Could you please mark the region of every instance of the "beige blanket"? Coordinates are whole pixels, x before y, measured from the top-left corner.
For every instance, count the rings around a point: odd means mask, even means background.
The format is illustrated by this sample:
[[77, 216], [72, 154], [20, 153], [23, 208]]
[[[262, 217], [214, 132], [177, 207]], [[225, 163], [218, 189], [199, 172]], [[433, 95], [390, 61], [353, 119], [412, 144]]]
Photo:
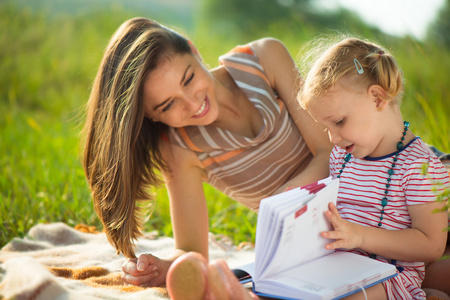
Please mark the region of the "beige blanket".
[[[86, 227], [81, 227], [85, 232], [70, 227], [62, 223], [40, 224], [33, 227], [25, 238], [21, 239], [16, 238], [0, 250], [0, 299], [33, 299], [37, 300], [50, 299], [168, 299], [167, 293], [164, 288], [143, 288], [126, 285], [121, 280], [121, 265], [124, 260], [123, 255], [118, 255], [108, 242], [104, 233], [89, 233], [90, 229]], [[250, 262], [254, 260], [254, 249], [250, 247], [241, 248], [233, 246], [229, 240], [223, 237], [210, 235], [210, 259], [224, 258], [232, 268]], [[151, 253], [163, 258], [169, 256], [174, 246], [174, 239], [166, 237], [158, 238], [151, 234], [147, 234], [137, 241], [136, 255], [143, 253]]]

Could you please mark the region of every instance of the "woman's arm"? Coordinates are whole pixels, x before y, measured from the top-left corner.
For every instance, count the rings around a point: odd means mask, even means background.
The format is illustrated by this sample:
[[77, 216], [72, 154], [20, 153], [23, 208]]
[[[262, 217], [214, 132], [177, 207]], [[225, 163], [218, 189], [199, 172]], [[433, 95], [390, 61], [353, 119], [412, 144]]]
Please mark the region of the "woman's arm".
[[208, 260], [208, 234], [209, 228], [208, 215], [206, 201], [203, 189], [202, 179], [204, 172], [196, 155], [191, 151], [182, 148], [164, 141], [162, 147], [162, 153], [170, 171], [163, 173], [167, 190], [169, 194], [171, 219], [175, 241], [175, 250], [170, 257], [163, 259], [154, 256], [150, 254], [141, 254], [138, 259], [130, 259], [126, 260], [122, 267], [124, 273], [122, 277], [125, 282], [136, 285], [145, 286], [160, 286], [165, 284], [167, 272], [174, 260], [186, 252], [193, 251], [200, 253]]
[[203, 188], [203, 180], [206, 175], [200, 161], [193, 151], [182, 148], [176, 145], [171, 144], [165, 152], [165, 159], [169, 168], [169, 172], [165, 173], [164, 177], [169, 196], [171, 219], [175, 241], [175, 248], [184, 251], [194, 251], [200, 253], [208, 260], [208, 238], [209, 226], [207, 206]]
[[437, 213], [433, 210], [444, 207], [442, 203], [433, 202], [426, 204], [412, 205], [408, 207], [412, 223], [412, 228], [401, 230], [388, 230], [377, 228], [364, 226], [342, 219], [339, 214], [336, 207], [331, 203], [327, 215], [334, 227], [334, 231], [325, 232], [321, 233], [323, 237], [337, 240], [327, 245], [327, 249], [333, 249], [340, 248], [351, 249], [358, 248], [371, 253], [398, 260], [409, 261], [428, 262], [433, 261], [442, 256], [446, 246], [447, 232], [444, 230], [447, 226], [447, 214], [444, 212]]
[[280, 97], [285, 103], [290, 115], [300, 132], [308, 147], [314, 156], [305, 169], [299, 174], [279, 189], [278, 192], [285, 190], [287, 186], [301, 186], [329, 176], [329, 157], [332, 147], [333, 147], [329, 140], [325, 129], [313, 120], [306, 110], [302, 109], [297, 100], [297, 95], [302, 83], [302, 79], [292, 57], [284, 45], [278, 40], [271, 38], [265, 38], [249, 43], [259, 58], [262, 65], [271, 83], [273, 89], [277, 91]]

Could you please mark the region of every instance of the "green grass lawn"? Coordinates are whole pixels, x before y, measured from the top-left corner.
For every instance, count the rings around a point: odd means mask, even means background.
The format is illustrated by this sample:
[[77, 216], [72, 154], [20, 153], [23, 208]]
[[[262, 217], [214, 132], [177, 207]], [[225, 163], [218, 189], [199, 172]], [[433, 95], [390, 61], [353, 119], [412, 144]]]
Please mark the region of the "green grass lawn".
[[[71, 16], [67, 14], [51, 15], [16, 6], [7, 0], [0, 3], [0, 177], [0, 247], [15, 237], [22, 237], [35, 223], [65, 222], [71, 225], [82, 223], [101, 227], [93, 209], [80, 161], [80, 132], [83, 121], [82, 114], [104, 48], [115, 29], [126, 19], [135, 16], [132, 12], [110, 8], [101, 13]], [[450, 152], [450, 125], [447, 120], [450, 113], [449, 91], [450, 81], [448, 74], [450, 67], [449, 50], [427, 43], [422, 44], [408, 38], [400, 40], [379, 37], [382, 43], [392, 49], [405, 73], [406, 91], [402, 107], [404, 118], [412, 123], [411, 129], [424, 140], [435, 145], [443, 151]], [[256, 226], [256, 214], [226, 197], [205, 184], [210, 216], [211, 231], [231, 236], [236, 243], [243, 241], [254, 241]], [[225, 40], [214, 37], [204, 28], [196, 28], [191, 35], [208, 65], [215, 66], [218, 56], [242, 41], [232, 36]], [[147, 221], [144, 230], [156, 230], [163, 235], [172, 235], [167, 194], [162, 188], [155, 191], [157, 198], [153, 214]], [[266, 34], [284, 41], [295, 58], [307, 36], [312, 36], [315, 32], [295, 37], [277, 29]]]

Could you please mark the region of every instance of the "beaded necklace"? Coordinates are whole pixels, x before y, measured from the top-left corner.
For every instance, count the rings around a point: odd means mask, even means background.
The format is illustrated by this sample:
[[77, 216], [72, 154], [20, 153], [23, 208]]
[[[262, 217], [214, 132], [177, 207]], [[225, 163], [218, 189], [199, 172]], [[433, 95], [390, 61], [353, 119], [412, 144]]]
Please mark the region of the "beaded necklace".
[[[380, 219], [378, 223], [378, 227], [379, 229], [382, 225], [383, 216], [385, 212], [384, 210], [386, 205], [388, 204], [388, 198], [387, 198], [389, 186], [390, 186], [391, 177], [394, 173], [394, 168], [398, 159], [399, 154], [404, 145], [403, 142], [407, 133], [410, 123], [404, 120], [404, 130], [402, 136], [400, 140], [396, 146], [397, 150], [394, 154], [393, 162], [390, 169], [387, 171], [388, 175], [387, 182], [385, 186], [386, 187], [383, 198], [381, 200], [381, 208]], [[350, 160], [352, 156], [349, 152], [344, 158], [344, 162], [336, 178], [340, 178], [347, 164]], [[376, 258], [376, 254], [370, 254], [370, 258]]]

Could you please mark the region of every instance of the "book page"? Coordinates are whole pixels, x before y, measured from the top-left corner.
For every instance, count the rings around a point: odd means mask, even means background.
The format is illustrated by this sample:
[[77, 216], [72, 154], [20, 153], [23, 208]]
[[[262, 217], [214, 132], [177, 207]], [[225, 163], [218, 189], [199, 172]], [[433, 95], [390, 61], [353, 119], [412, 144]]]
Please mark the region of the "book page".
[[269, 263], [261, 274], [257, 273], [255, 279], [266, 278], [288, 269], [333, 252], [333, 250], [326, 250], [325, 245], [331, 241], [324, 238], [319, 234], [323, 231], [327, 231], [333, 229], [325, 214], [328, 209], [329, 202], [335, 203], [339, 186], [338, 180], [333, 180], [324, 188], [317, 193], [304, 198], [310, 200], [297, 209], [284, 216], [279, 243]]
[[311, 198], [307, 190], [295, 189], [264, 199], [261, 204], [258, 219], [256, 235], [255, 256], [255, 261], [258, 261], [255, 275], [266, 269], [272, 258], [280, 242], [281, 233], [283, 226], [283, 221], [285, 217], [294, 210], [302, 206], [304, 202]]
[[334, 252], [330, 254], [290, 269], [281, 273], [269, 279], [255, 282], [255, 290], [259, 293], [268, 294], [282, 297], [310, 299], [330, 299], [346, 295], [367, 286], [396, 275], [396, 269], [394, 265], [378, 261], [367, 257], [352, 253], [346, 252]]

